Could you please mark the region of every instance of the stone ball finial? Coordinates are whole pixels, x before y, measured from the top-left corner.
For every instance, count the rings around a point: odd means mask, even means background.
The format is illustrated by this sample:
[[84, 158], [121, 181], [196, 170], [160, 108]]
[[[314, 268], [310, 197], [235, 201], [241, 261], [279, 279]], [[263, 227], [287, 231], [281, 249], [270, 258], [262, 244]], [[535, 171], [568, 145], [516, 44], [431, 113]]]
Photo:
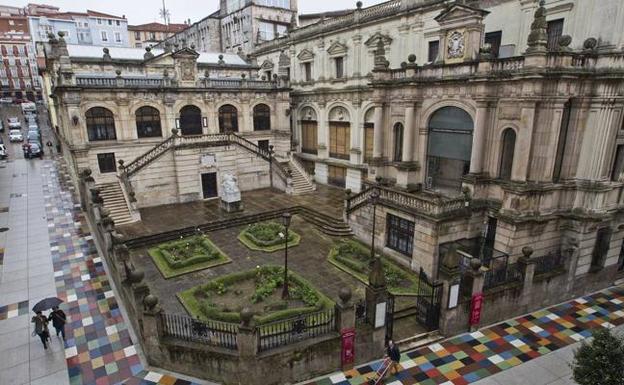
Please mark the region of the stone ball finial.
[[597, 39], [592, 37], [590, 37], [585, 40], [583, 44], [583, 48], [587, 50], [591, 50], [595, 49], [598, 43]]
[[254, 315], [252, 310], [248, 307], [244, 307], [240, 312], [240, 318], [243, 325], [248, 326], [250, 323]]
[[412, 54], [408, 55], [408, 62], [411, 63], [415, 63], [417, 59], [416, 55], [415, 54]]
[[403, 61], [405, 62], [401, 62], [401, 67], [402, 69], [406, 69], [408, 65], [407, 62]]
[[119, 158], [118, 163], [120, 166], [124, 166], [125, 161], [122, 159], [120, 159]]
[[477, 258], [472, 258], [470, 261], [470, 266], [475, 272], [479, 270], [481, 268], [482, 264], [481, 260]]
[[559, 37], [558, 42], [559, 47], [567, 47], [571, 44], [572, 40], [572, 37], [569, 35], [561, 35], [563, 36]]
[[357, 1], [356, 4], [357, 9], [361, 9], [363, 5], [362, 1]]
[[178, 133], [178, 129], [174, 128], [170, 130], [172, 131], [171, 132], [173, 136], [176, 136]]
[[223, 56], [224, 58], [223, 54], [221, 54], [218, 56], [219, 60], [223, 60]]
[[521, 251], [524, 256], [524, 257], [528, 258], [532, 255], [534, 251], [532, 247], [528, 246], [524, 246]]
[[246, 74], [244, 73], [242, 73], [241, 76], [242, 79], [245, 79], [246, 78]]
[[190, 48], [194, 50], [195, 49], [195, 45], [193, 43], [192, 45], [191, 43]]
[[164, 69], [163, 73], [163, 77], [167, 78], [169, 75], [169, 73], [167, 69]]
[[348, 287], [344, 287], [342, 288], [341, 288], [338, 295], [341, 300], [343, 303], [344, 304], [348, 303], [352, 296], [352, 292], [350, 288]]
[[122, 71], [120, 69], [116, 69], [118, 70], [115, 70], [115, 72], [117, 76], [121, 76]]
[[65, 32], [63, 31], [58, 31], [58, 36], [62, 38], [65, 36]]
[[105, 47], [106, 48], [103, 48], [104, 55], [105, 54], [109, 54], [109, 49]]
[[129, 271], [128, 278], [129, 282], [134, 283], [139, 283], [143, 280], [144, 276], [144, 272], [140, 270], [136, 269]]
[[276, 80], [277, 80], [278, 76], [277, 74], [273, 74], [273, 79]]
[[148, 310], [152, 310], [155, 308], [159, 301], [158, 297], [152, 294], [148, 294], [144, 299], [143, 302], [145, 306]]
[[148, 47], [145, 47], [146, 52], [150, 52], [151, 51], [151, 47], [150, 46], [146, 46]]

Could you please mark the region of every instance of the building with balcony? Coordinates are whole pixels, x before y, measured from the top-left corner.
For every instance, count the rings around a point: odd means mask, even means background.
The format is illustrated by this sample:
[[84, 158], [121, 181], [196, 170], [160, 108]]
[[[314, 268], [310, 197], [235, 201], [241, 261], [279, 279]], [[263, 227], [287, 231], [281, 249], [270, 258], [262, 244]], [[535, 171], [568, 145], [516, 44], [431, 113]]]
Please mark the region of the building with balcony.
[[173, 35], [187, 28], [188, 24], [174, 24], [176, 23], [163, 24], [154, 22], [145, 24], [128, 26], [128, 37], [130, 46], [136, 48], [140, 48], [149, 46], [153, 46], [159, 43]]

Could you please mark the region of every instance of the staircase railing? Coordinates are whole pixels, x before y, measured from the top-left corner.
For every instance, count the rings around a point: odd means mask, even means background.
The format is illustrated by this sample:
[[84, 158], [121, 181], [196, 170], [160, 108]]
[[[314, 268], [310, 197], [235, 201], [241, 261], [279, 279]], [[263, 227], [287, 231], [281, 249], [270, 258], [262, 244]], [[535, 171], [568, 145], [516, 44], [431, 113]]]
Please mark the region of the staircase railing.
[[123, 167], [127, 177], [129, 178], [141, 169], [146, 166], [159, 157], [167, 151], [173, 146], [176, 136], [172, 135], [145, 153], [139, 156], [131, 162], [127, 164]]
[[312, 177], [305, 169], [296, 156], [295, 157], [291, 151], [289, 154], [289, 158], [290, 162], [305, 179], [315, 188], [316, 188], [314, 181]]
[[348, 214], [367, 204], [369, 198], [373, 191], [377, 191], [379, 202], [407, 209], [410, 211], [435, 217], [440, 216], [463, 209], [469, 205], [469, 201], [462, 197], [446, 199], [447, 198], [431, 198], [396, 190], [381, 186], [372, 186], [367, 189], [346, 199], [346, 205], [345, 209]]

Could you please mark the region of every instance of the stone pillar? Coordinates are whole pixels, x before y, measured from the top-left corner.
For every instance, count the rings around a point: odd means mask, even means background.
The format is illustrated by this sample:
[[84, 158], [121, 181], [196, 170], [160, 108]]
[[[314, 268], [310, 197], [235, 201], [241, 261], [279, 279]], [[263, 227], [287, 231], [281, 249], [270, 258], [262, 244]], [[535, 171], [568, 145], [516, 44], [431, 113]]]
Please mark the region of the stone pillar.
[[[351, 300], [352, 295], [351, 290], [347, 287], [345, 287], [340, 290], [339, 294], [340, 302], [336, 303], [336, 330], [340, 333], [345, 330], [354, 329], [356, 324], [355, 311], [355, 304]], [[343, 365], [342, 370], [349, 370], [353, 368], [353, 363]]]
[[329, 135], [328, 118], [324, 102], [319, 104], [318, 129], [317, 133], [318, 137], [318, 150], [317, 157], [323, 159], [328, 157], [329, 139]]
[[[366, 313], [368, 322], [373, 328], [372, 342], [373, 344], [373, 351], [382, 351], [385, 345], [386, 323], [386, 309], [389, 296], [380, 258], [374, 258], [371, 270], [369, 274], [369, 284], [366, 288], [365, 297], [367, 311]], [[376, 319], [384, 321], [376, 324]]]
[[142, 313], [142, 327], [141, 331], [142, 335], [142, 346], [148, 362], [152, 365], [158, 365], [161, 361], [160, 338], [163, 334], [162, 315], [162, 311], [158, 305], [158, 298], [150, 293], [143, 300], [144, 309]]
[[571, 294], [574, 287], [574, 285], [580, 252], [578, 239], [575, 237], [569, 236], [568, 241], [564, 245], [563, 250], [567, 255], [565, 263], [565, 268], [567, 272], [566, 282], [566, 293]]
[[411, 162], [413, 158], [413, 153], [414, 131], [414, 103], [409, 103], [405, 109], [405, 120], [404, 133], [402, 153], [402, 162]]
[[[456, 320], [461, 317], [459, 311], [460, 307], [449, 308], [450, 298], [450, 287], [460, 283], [460, 277], [461, 273], [459, 265], [460, 258], [454, 247], [451, 247], [447, 254], [443, 256], [440, 266], [439, 278], [443, 284], [442, 302], [440, 308], [440, 313], [439, 330], [442, 335], [452, 335], [459, 332]], [[458, 302], [462, 295], [461, 286], [458, 295]]]
[[243, 308], [240, 313], [241, 321], [236, 338], [238, 351], [240, 358], [239, 373], [241, 381], [240, 383], [244, 383], [246, 378], [247, 379], [255, 377], [256, 357], [258, 350], [257, 330], [253, 322], [253, 312], [248, 308]]
[[522, 295], [520, 303], [522, 307], [522, 313], [528, 311], [528, 307], [531, 296], [533, 285], [533, 280], [535, 272], [535, 260], [531, 259], [531, 255], [533, 254], [533, 250], [530, 246], [526, 246], [522, 248], [522, 252], [523, 256], [518, 259], [518, 263], [520, 264], [524, 278], [523, 283]]
[[374, 106], [374, 132], [373, 155], [373, 159], [378, 159], [383, 157], [383, 104], [379, 104]]
[[[471, 292], [471, 298], [476, 294], [483, 293], [484, 283], [484, 271], [481, 266], [481, 263], [478, 259], [474, 258], [471, 261], [471, 268], [466, 273], [472, 283]], [[470, 325], [470, 331], [473, 332], [479, 329], [479, 324], [474, 325]], [[483, 306], [482, 309], [481, 314], [483, 314], [485, 310]]]
[[516, 149], [527, 149], [523, 151], [515, 151], [512, 172], [512, 180], [523, 182], [527, 180], [530, 167], [530, 156], [531, 151], [528, 151], [531, 147], [535, 116], [536, 102], [524, 102], [521, 108], [521, 118], [522, 126], [518, 133], [516, 144]]
[[473, 136], [473, 141], [471, 154], [470, 173], [473, 174], [479, 174], [483, 172], [483, 162], [484, 150], [487, 127], [488, 106], [486, 101], [477, 101], [477, 108]]
[[[581, 146], [579, 163], [577, 177], [581, 179], [593, 180], [608, 179], [609, 175], [610, 162], [610, 158], [613, 151], [614, 142], [611, 138], [615, 138], [618, 127], [619, 117], [613, 104], [609, 102], [596, 101], [592, 101], [589, 107], [585, 132]], [[600, 130], [592, 130], [591, 127], [600, 127]], [[596, 149], [605, 149], [601, 151], [596, 151]]]

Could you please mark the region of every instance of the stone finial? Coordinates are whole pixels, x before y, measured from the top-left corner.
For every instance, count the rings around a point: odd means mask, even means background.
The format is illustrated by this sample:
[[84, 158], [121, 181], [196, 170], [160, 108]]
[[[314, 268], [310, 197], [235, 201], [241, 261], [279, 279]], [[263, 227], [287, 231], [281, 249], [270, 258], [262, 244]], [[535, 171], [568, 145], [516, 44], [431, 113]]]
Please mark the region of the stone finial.
[[534, 19], [531, 25], [530, 33], [528, 37], [528, 46], [527, 53], [547, 53], [547, 27], [546, 14], [545, 1], [541, 0], [537, 9], [534, 15]]
[[241, 322], [243, 326], [249, 326], [254, 315], [252, 310], [248, 307], [244, 307], [240, 312], [240, 316]]
[[115, 70], [115, 72], [117, 76], [117, 77], [121, 77], [121, 75], [122, 71], [120, 69], [116, 69], [118, 70]]
[[244, 73], [242, 73], [241, 76], [242, 79], [245, 79], [246, 78], [246, 74]]
[[112, 59], [108, 48], [103, 48], [103, 60], [106, 61], [111, 61]]
[[221, 65], [225, 64], [225, 60], [224, 62], [223, 57], [224, 57], [223, 54], [220, 54], [218, 57], [219, 61], [218, 59], [218, 64]]
[[528, 246], [524, 246], [526, 247], [523, 247], [521, 251], [522, 251], [523, 256], [528, 259], [530, 258], [534, 251], [532, 247]]
[[372, 263], [371, 269], [368, 277], [370, 286], [374, 288], [382, 288], [386, 286], [386, 281], [382, 263], [380, 258], [374, 256]]
[[190, 47], [192, 50], [195, 50], [195, 45], [193, 44], [191, 44]]
[[357, 9], [361, 9], [363, 5], [362, 1], [357, 1], [356, 4]]
[[135, 268], [131, 270], [130, 270], [128, 274], [127, 278], [130, 283], [139, 283], [143, 280], [144, 276], [144, 272]]
[[351, 298], [352, 296], [352, 292], [350, 288], [348, 287], [344, 287], [342, 288], [341, 288], [338, 295], [341, 300], [343, 304], [347, 304]]
[[584, 41], [583, 46], [584, 50], [591, 51], [595, 50], [598, 44], [598, 42], [596, 38], [591, 37], [589, 38], [588, 38]]
[[58, 31], [59, 40], [64, 38], [65, 34], [65, 32], [63, 31]]
[[377, 43], [377, 47], [374, 52], [374, 69], [379, 70], [384, 70], [388, 68], [389, 64], [385, 56], [385, 50], [384, 46], [383, 39], [379, 38]]
[[148, 310], [153, 311], [156, 307], [157, 306], [159, 301], [158, 297], [152, 294], [148, 294], [143, 300], [143, 304], [144, 304], [146, 310]]
[[473, 271], [476, 272], [481, 268], [482, 264], [481, 260], [477, 258], [471, 258], [470, 262], [470, 266]]
[[570, 47], [569, 47], [572, 41], [572, 37], [569, 35], [563, 35], [559, 37], [558, 41], [558, 45], [559, 51], [566, 52], [571, 51]]
[[150, 48], [149, 46], [145, 48], [144, 60], [148, 60], [154, 57], [154, 55], [155, 54], [151, 53], [151, 46]]
[[208, 69], [207, 68], [204, 72], [204, 78], [208, 79], [210, 77], [210, 73]]
[[414, 54], [409, 54], [408, 57], [408, 61], [410, 64], [414, 64], [416, 62], [417, 58], [418, 57]]
[[179, 130], [175, 128], [174, 128], [172, 129], [171, 130], [172, 136], [176, 136], [178, 134]]

